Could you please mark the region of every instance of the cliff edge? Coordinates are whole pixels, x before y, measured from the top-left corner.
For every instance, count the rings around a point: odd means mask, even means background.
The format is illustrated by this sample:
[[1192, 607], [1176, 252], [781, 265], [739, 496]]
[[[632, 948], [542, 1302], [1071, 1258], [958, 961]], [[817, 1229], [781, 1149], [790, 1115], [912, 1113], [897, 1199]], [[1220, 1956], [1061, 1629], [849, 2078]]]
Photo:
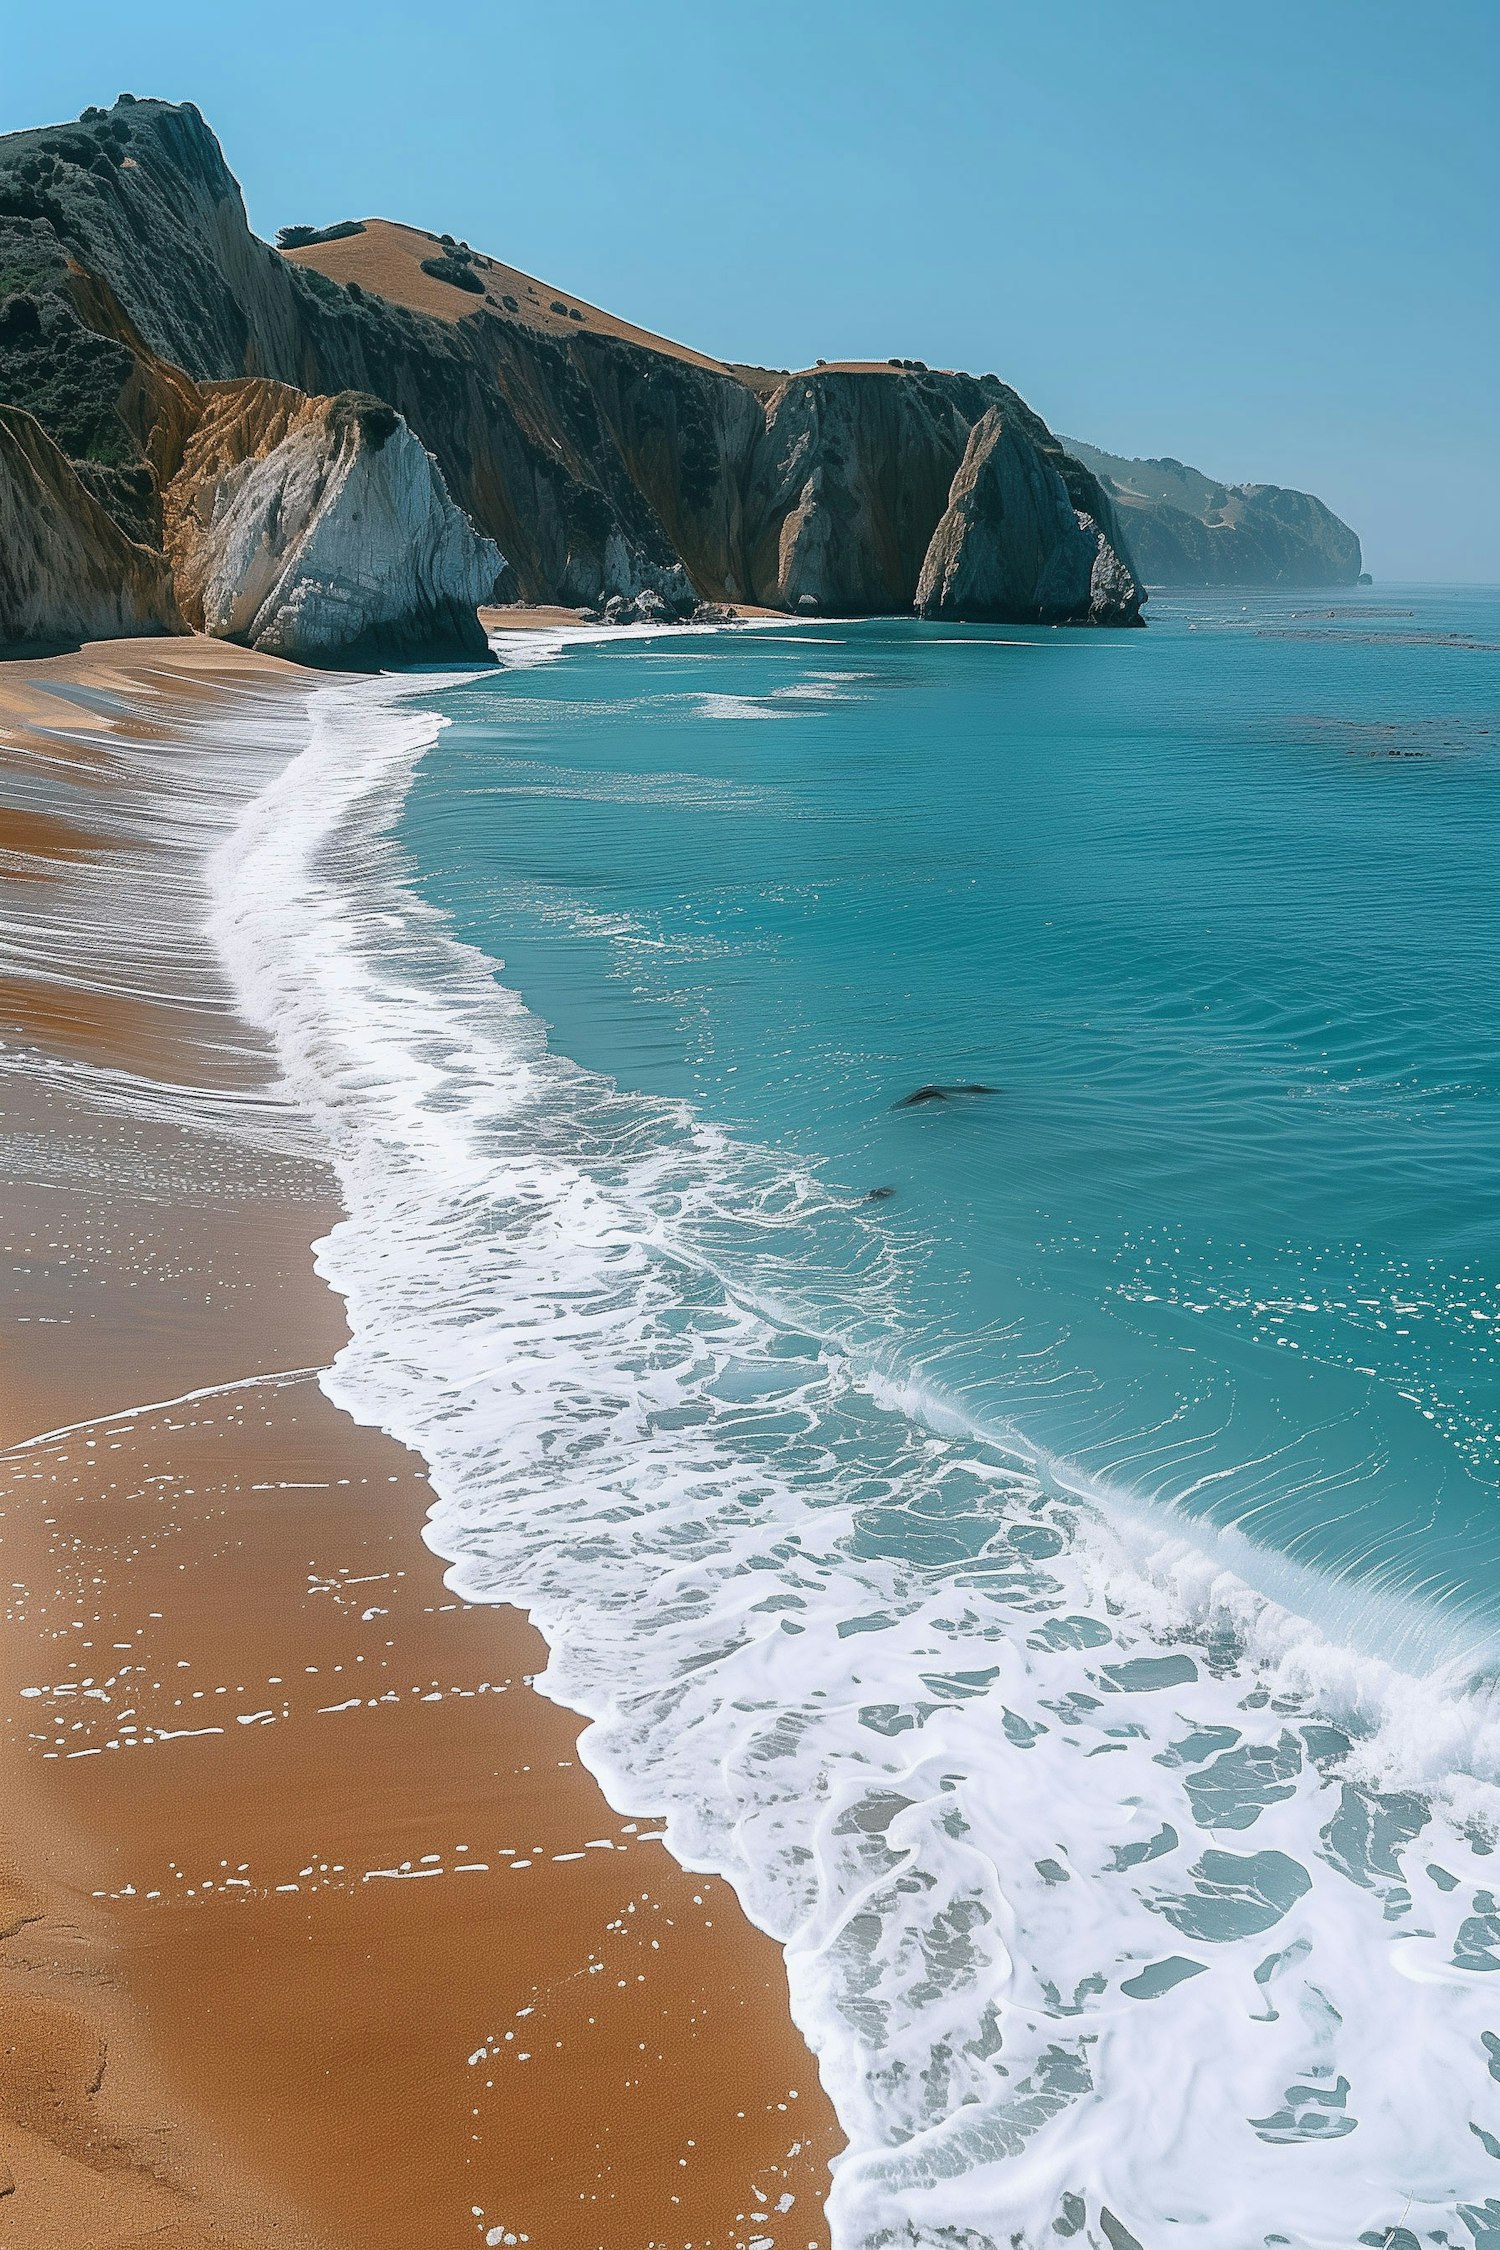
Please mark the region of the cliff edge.
[[0, 405], [0, 643], [20, 648], [58, 648], [90, 639], [183, 631], [165, 557], [154, 549], [131, 540], [83, 483], [68, 460], [31, 413]]

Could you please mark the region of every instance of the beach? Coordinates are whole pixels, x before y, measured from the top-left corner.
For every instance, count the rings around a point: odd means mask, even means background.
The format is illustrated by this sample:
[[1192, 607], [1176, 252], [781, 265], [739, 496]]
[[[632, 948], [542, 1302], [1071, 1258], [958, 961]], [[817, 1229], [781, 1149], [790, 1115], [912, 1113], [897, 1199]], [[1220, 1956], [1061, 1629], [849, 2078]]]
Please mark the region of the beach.
[[[325, 676], [181, 639], [9, 667], [0, 988], [8, 1268], [3, 1450], [7, 2102], [0, 2235], [9, 2246], [526, 2244], [669, 2250], [1096, 2238], [1146, 2250], [1174, 2226], [1206, 2249], [1452, 2232], [1490, 2199], [1497, 2134], [1494, 2034], [1493, 1276], [1464, 1246], [1493, 1183], [1485, 1089], [1495, 1084], [1489, 603], [1418, 595], [1309, 625], [1294, 595], [1165, 606], [1150, 637], [1004, 636], [897, 621], [611, 634], [537, 612], [471, 672]], [[1413, 713], [1390, 751], [1393, 681]]]
[[160, 640], [11, 664], [0, 677], [0, 866], [5, 874], [6, 1338], [0, 1488], [5, 1556], [3, 1901], [0, 1989], [10, 2064], [0, 2128], [0, 2212], [7, 2245], [308, 2245], [515, 2242], [629, 2249], [823, 2243], [822, 2201], [839, 2131], [788, 2013], [783, 1961], [721, 1881], [680, 1869], [650, 1824], [610, 1808], [575, 1752], [579, 1722], [529, 1686], [547, 1651], [517, 1611], [458, 1600], [420, 1536], [430, 1496], [421, 1459], [334, 1407], [316, 1380], [346, 1338], [342, 1305], [314, 1275], [310, 1246], [339, 1216], [335, 1184], [304, 1124], [287, 1111], [265, 1040], [239, 1022], [184, 875], [233, 824], [234, 777], [214, 782], [212, 815], [185, 816], [188, 787], [245, 724], [286, 733], [309, 676], [202, 640]]

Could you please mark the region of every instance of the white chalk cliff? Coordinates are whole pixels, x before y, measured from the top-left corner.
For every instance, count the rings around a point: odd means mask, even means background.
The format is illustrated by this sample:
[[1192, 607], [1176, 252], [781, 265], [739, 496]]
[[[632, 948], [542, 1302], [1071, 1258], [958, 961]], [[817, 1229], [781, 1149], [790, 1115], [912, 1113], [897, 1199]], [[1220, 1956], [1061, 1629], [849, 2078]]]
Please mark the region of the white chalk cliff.
[[491, 597], [505, 563], [495, 543], [479, 535], [451, 498], [436, 463], [392, 407], [357, 393], [310, 399], [287, 386], [255, 378], [205, 387], [205, 409], [165, 495], [166, 532], [182, 614], [209, 634], [302, 662], [349, 665], [484, 656], [488, 647], [475, 608]]

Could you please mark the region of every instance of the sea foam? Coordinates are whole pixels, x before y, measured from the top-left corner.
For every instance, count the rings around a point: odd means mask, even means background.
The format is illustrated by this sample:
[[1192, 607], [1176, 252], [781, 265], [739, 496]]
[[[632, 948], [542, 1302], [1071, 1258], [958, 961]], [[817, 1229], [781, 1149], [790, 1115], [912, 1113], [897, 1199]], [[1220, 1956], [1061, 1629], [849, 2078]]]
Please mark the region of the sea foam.
[[324, 1382], [339, 1404], [421, 1449], [437, 1496], [427, 1535], [465, 1597], [527, 1607], [551, 1646], [543, 1688], [590, 1719], [582, 1752], [618, 1809], [660, 1817], [680, 1861], [722, 1872], [786, 1953], [793, 2007], [849, 2138], [828, 2205], [837, 2250], [940, 2244], [959, 2250], [1071, 2240], [1103, 2250], [1500, 2243], [1500, 1890], [1494, 1853], [1500, 1714], [1492, 1685], [1459, 1665], [1418, 1679], [1338, 1640], [1237, 1570], [1234, 1543], [1091, 1489], [966, 1420], [902, 1368], [880, 1235], [811, 1176], [706, 1126], [687, 1105], [630, 1095], [549, 1050], [541, 1025], [415, 891], [393, 830], [410, 777], [442, 725], [411, 683], [333, 683], [312, 697], [308, 748], [255, 799], [214, 864], [214, 932], [248, 1013], [273, 1035], [287, 1080], [336, 1164], [348, 1214], [318, 1247], [319, 1269], [347, 1301], [353, 1337]]

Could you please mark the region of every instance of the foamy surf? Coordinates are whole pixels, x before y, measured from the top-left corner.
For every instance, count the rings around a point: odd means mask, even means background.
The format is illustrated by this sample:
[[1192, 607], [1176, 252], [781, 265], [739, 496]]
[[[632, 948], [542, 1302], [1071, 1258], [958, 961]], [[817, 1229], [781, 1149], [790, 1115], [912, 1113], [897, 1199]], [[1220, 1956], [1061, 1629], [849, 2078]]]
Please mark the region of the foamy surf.
[[[287, 1079], [337, 1165], [348, 1215], [319, 1248], [319, 1268], [348, 1301], [353, 1337], [326, 1382], [341, 1404], [422, 1450], [438, 1497], [428, 1534], [464, 1595], [528, 1607], [554, 1652], [543, 1685], [592, 1720], [583, 1751], [617, 1807], [662, 1818], [680, 1860], [722, 1872], [786, 1951], [794, 2007], [850, 2139], [828, 2207], [838, 2250], [904, 2245], [1293, 2246], [1500, 2241], [1500, 1915], [1492, 1870], [1500, 1723], [1489, 1683], [1398, 1673], [1257, 1590], [1184, 1522], [1116, 1508], [970, 1428], [903, 1369], [884, 1241], [816, 1180], [704, 1126], [686, 1106], [628, 1095], [549, 1051], [539, 1023], [413, 891], [393, 829], [409, 779], [443, 722], [413, 702], [424, 683], [332, 684], [312, 698], [309, 747], [253, 803], [214, 865], [216, 935], [247, 1012], [274, 1036]], [[838, 1230], [836, 1270], [808, 1245]]]

